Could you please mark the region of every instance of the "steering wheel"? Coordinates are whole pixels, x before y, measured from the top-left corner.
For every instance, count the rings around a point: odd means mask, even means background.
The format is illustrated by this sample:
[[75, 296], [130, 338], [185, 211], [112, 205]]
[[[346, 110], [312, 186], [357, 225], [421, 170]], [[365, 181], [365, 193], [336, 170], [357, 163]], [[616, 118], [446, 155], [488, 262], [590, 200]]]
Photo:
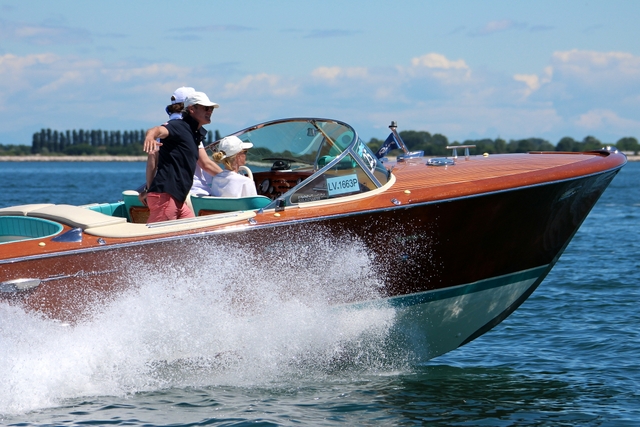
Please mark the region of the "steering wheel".
[[290, 169], [290, 163], [300, 163], [313, 165], [313, 163], [304, 160], [285, 157], [268, 157], [261, 160], [269, 160], [274, 161], [273, 165], [271, 170], [286, 170]]
[[240, 166], [238, 172], [245, 176], [246, 176], [253, 181], [253, 176], [252, 172], [248, 167], [243, 165], [244, 166]]

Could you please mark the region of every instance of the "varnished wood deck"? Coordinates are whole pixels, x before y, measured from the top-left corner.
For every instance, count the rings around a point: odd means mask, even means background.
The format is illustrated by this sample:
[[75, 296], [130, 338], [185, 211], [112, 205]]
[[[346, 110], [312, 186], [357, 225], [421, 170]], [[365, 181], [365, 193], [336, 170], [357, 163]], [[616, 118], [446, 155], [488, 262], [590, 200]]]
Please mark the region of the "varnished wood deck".
[[[454, 166], [425, 166], [425, 159], [395, 164], [393, 171], [399, 179], [399, 183], [409, 190], [455, 184], [474, 182], [496, 178], [509, 178], [519, 175], [530, 173], [541, 173], [547, 176], [556, 168], [559, 173], [561, 168], [600, 158], [600, 156], [592, 154], [575, 153], [571, 155], [545, 154], [517, 154], [481, 156], [472, 156], [467, 160], [460, 156]], [[561, 175], [566, 175], [567, 170]]]

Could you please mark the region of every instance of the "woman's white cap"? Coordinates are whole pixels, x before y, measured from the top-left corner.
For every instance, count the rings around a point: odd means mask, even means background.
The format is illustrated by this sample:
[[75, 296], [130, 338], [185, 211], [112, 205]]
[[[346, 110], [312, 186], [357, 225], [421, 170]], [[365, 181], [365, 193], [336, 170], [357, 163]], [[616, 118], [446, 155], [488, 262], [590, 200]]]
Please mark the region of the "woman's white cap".
[[244, 142], [236, 136], [227, 136], [220, 141], [217, 146], [217, 152], [224, 152], [224, 158], [233, 156], [242, 151], [247, 150], [253, 147], [253, 144], [250, 142]]

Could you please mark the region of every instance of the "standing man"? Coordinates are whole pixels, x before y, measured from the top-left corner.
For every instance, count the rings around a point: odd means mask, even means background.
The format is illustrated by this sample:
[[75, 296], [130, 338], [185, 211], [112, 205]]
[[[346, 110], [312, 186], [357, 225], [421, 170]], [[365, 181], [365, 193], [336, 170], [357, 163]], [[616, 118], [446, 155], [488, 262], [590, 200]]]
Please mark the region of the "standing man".
[[[175, 90], [171, 97], [171, 104], [166, 106], [165, 110], [169, 116], [169, 120], [182, 119], [182, 112], [184, 108], [184, 102], [187, 96], [195, 92], [195, 89], [191, 87], [184, 87], [184, 86]], [[146, 183], [144, 187], [145, 189], [149, 188], [155, 175], [158, 161], [158, 151], [157, 149], [153, 152], [148, 154], [145, 177], [146, 175]], [[142, 203], [146, 205], [147, 191], [137, 190], [140, 191], [139, 198]]]
[[[199, 147], [199, 160], [194, 175], [194, 180], [191, 193], [195, 194], [209, 194], [211, 177], [222, 171], [220, 167], [209, 158], [202, 142]], [[171, 104], [166, 106], [165, 110], [169, 116], [169, 121], [178, 119], [182, 119], [182, 113], [184, 109], [184, 102], [187, 97], [196, 92], [194, 88], [190, 87], [181, 87], [176, 89], [171, 97]], [[143, 190], [137, 190], [140, 192], [138, 197], [143, 204], [147, 206], [147, 190], [150, 186], [156, 173], [158, 160], [158, 146], [154, 151], [148, 154], [145, 176], [146, 176], [146, 183]], [[217, 103], [214, 108], [218, 107]]]
[[[147, 204], [150, 210], [149, 223], [184, 218], [194, 217], [193, 213], [186, 203], [193, 180], [195, 169], [200, 160], [199, 147], [204, 140], [207, 132], [202, 126], [210, 123], [213, 109], [219, 105], [210, 101], [204, 92], [194, 92], [185, 99], [182, 120], [172, 120], [162, 125], [149, 129], [145, 135], [144, 151], [151, 155], [159, 145], [157, 171], [147, 191]], [[203, 161], [201, 167], [206, 170], [212, 167]], [[205, 153], [206, 160], [220, 169]], [[159, 138], [161, 143], [155, 142]]]

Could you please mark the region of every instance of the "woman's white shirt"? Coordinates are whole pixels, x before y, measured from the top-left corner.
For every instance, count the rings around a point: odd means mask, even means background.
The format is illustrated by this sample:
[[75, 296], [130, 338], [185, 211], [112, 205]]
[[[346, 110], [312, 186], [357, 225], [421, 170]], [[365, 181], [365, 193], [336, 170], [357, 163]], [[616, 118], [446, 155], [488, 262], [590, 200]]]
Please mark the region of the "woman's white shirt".
[[190, 193], [196, 195], [210, 195], [211, 183], [213, 177], [208, 173], [202, 169], [199, 165], [197, 165], [194, 173], [193, 182]]
[[251, 179], [245, 176], [229, 170], [225, 170], [214, 176], [211, 181], [211, 195], [219, 197], [240, 197], [253, 196], [257, 195], [255, 184]]
[[[192, 186], [190, 190], [190, 194], [199, 195], [210, 195], [210, 191], [212, 175], [205, 171], [197, 164], [195, 169]], [[204, 148], [202, 141], [199, 145], [199, 150]]]

